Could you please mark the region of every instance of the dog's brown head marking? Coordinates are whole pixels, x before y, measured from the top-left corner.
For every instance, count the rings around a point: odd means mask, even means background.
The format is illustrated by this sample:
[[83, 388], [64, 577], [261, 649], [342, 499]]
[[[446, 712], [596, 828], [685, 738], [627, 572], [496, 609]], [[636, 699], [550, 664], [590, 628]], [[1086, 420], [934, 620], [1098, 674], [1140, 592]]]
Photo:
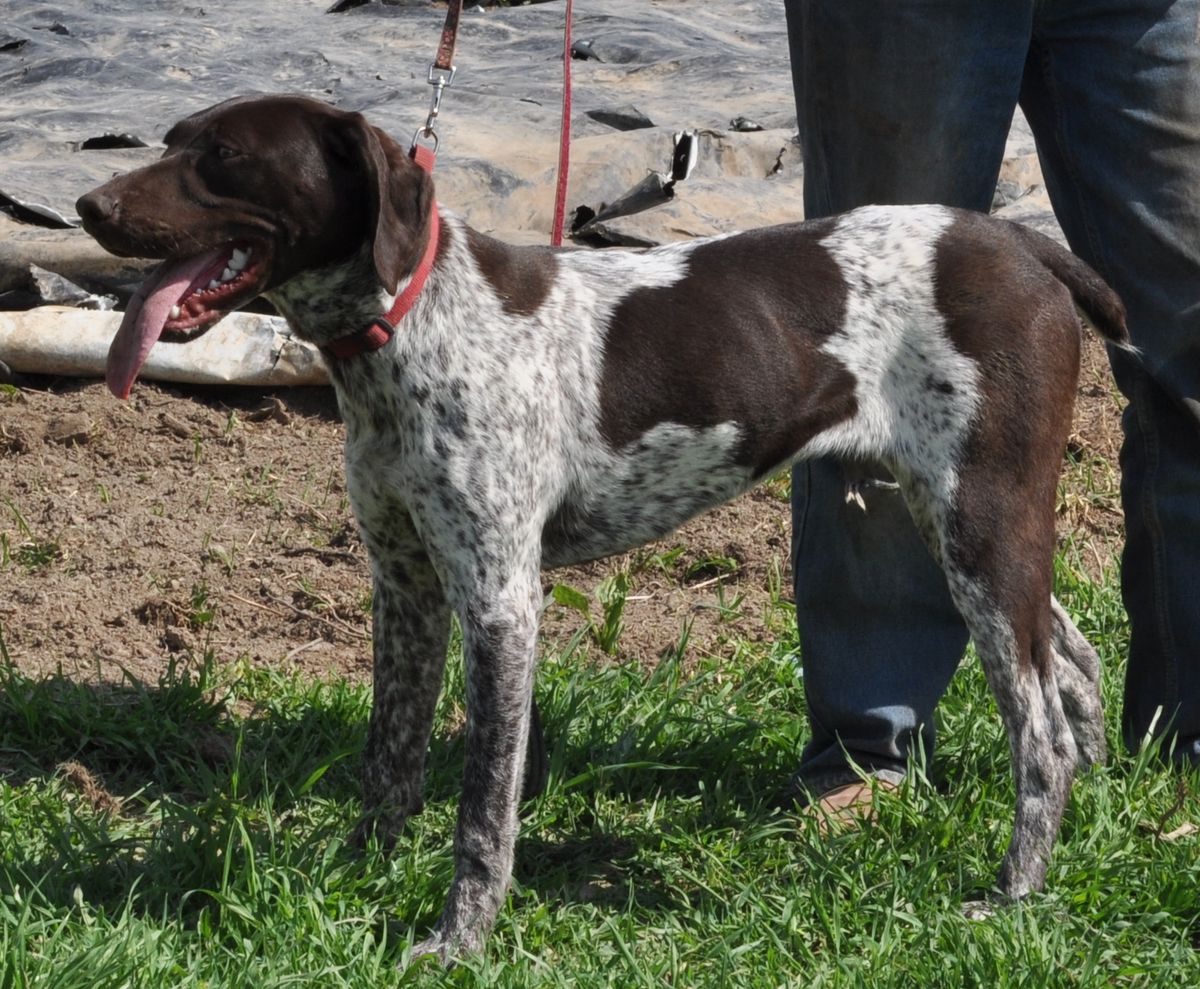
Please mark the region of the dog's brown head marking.
[[433, 182], [392, 139], [358, 115], [303, 96], [234, 98], [183, 119], [167, 132], [164, 157], [151, 165], [117, 177], [80, 198], [76, 206], [86, 230], [114, 254], [166, 259], [133, 300], [115, 345], [116, 369], [110, 361], [110, 387], [126, 395], [136, 372], [161, 334], [181, 340], [197, 336], [227, 313], [301, 273], [323, 269], [356, 256], [367, 243], [380, 285], [391, 293], [420, 260], [433, 200]]
[[117, 177], [82, 197], [76, 204], [86, 229], [108, 249], [123, 256], [176, 257], [240, 240], [263, 245], [271, 254], [271, 274], [262, 288], [272, 288], [298, 271], [322, 267], [353, 255], [365, 240], [373, 240], [376, 269], [382, 285], [391, 292], [407, 272], [433, 201], [432, 182], [393, 140], [360, 116], [302, 96], [237, 97], [183, 119], [166, 133], [164, 158], [148, 167]]

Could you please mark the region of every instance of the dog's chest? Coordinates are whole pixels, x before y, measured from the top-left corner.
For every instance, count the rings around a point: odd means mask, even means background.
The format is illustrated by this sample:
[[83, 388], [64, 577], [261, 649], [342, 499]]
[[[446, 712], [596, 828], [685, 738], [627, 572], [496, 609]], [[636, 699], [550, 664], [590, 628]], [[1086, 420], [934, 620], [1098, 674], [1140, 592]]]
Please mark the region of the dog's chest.
[[667, 533], [692, 516], [737, 494], [752, 483], [751, 471], [735, 457], [742, 431], [732, 422], [702, 430], [674, 423], [662, 423], [622, 450], [610, 449], [583, 414], [562, 415], [559, 405], [579, 396], [550, 397], [544, 382], [521, 388], [520, 373], [513, 368], [503, 398], [490, 388], [481, 392], [454, 374], [434, 382], [428, 375], [415, 381], [380, 367], [362, 379], [358, 373], [338, 389], [347, 431], [345, 451], [348, 488], [354, 510], [368, 542], [383, 547], [398, 512], [411, 516], [419, 529], [440, 538], [454, 531], [479, 539], [479, 519], [496, 528], [523, 532], [540, 543], [544, 566], [558, 566], [620, 552]]
[[438, 466], [437, 457], [448, 453], [442, 430], [436, 427], [430, 392], [405, 388], [391, 366], [384, 362], [363, 362], [352, 369], [339, 369], [335, 376], [339, 406], [346, 429], [344, 451], [347, 485], [354, 513], [367, 536], [387, 529], [399, 513], [408, 515], [417, 494], [447, 492], [440, 497], [445, 502], [450, 488], [444, 465]]

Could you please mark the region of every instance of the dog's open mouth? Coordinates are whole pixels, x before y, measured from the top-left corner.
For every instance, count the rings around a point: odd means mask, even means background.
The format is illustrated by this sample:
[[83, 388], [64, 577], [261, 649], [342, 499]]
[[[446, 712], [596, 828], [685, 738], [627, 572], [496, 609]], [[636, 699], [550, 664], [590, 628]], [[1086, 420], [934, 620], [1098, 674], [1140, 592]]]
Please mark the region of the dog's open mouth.
[[122, 399], [128, 398], [134, 382], [155, 343], [161, 339], [173, 343], [187, 342], [201, 335], [227, 313], [257, 296], [266, 280], [268, 267], [268, 253], [264, 247], [247, 243], [230, 243], [192, 257], [166, 259], [146, 280], [132, 297], [121, 325], [109, 349], [106, 368], [106, 382], [113, 394]]

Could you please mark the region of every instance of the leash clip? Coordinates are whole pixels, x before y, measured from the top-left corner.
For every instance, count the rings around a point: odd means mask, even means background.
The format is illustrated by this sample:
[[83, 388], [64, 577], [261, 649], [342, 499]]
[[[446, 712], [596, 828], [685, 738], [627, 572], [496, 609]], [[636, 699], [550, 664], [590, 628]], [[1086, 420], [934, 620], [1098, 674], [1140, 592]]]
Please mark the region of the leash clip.
[[451, 85], [458, 69], [452, 65], [447, 69], [434, 63], [429, 66], [427, 81], [433, 88], [428, 114], [424, 126], [418, 129], [414, 135], [411, 148], [414, 151], [423, 142], [434, 154], [437, 150], [439, 141], [434, 125], [439, 115], [441, 103], [445, 89]]
[[416, 158], [418, 150], [425, 149], [429, 154], [436, 155], [439, 144], [439, 137], [429, 124], [417, 129], [413, 136], [410, 147], [410, 157]]
[[433, 88], [427, 120], [424, 129], [426, 133], [432, 133], [433, 124], [439, 115], [441, 102], [445, 89], [451, 85], [458, 69], [453, 65], [446, 69], [442, 68], [435, 63], [430, 65], [427, 81]]
[[456, 74], [457, 70], [456, 66], [452, 65], [447, 68], [443, 68], [435, 62], [430, 65], [427, 82], [438, 90], [438, 97], [440, 100], [440, 91], [445, 88], [450, 86]]

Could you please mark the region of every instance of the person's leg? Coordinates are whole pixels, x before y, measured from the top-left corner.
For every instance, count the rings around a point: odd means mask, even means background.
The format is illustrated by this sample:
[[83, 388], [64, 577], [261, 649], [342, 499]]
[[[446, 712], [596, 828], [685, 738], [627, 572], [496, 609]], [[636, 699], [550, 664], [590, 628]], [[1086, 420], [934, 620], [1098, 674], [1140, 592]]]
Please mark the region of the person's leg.
[[923, 750], [930, 755], [934, 744], [933, 711], [959, 662], [967, 640], [967, 631], [949, 596], [945, 578], [916, 531], [903, 500], [886, 477], [864, 477], [857, 488], [865, 509], [846, 499], [846, 476], [839, 462], [823, 460], [798, 465], [793, 472], [793, 571], [805, 694], [812, 733], [801, 759], [797, 780], [817, 794], [857, 778], [850, 763], [897, 783], [920, 733]]
[[985, 211], [990, 208], [1025, 64], [1032, 20], [1032, 0], [891, 0], [785, 0], [792, 74], [804, 168], [805, 215], [815, 217], [841, 212], [869, 203], [898, 204], [937, 203]]
[[1132, 338], [1141, 351], [1140, 360], [1118, 352], [1112, 359], [1119, 387], [1129, 400], [1121, 461], [1127, 540], [1122, 566], [1123, 592], [1132, 630], [1124, 713], [1125, 740], [1135, 748], [1162, 708], [1156, 731], [1178, 736], [1177, 755], [1200, 763], [1200, 0], [1075, 0], [1040, 6], [1021, 101], [1036, 138], [1054, 208], [1073, 250], [1096, 267], [1126, 301]]
[[[943, 0], [936, 2], [853, 0], [785, 0], [805, 176], [805, 209], [812, 218], [870, 203], [938, 202], [985, 211], [990, 205], [1021, 80], [1031, 25], [1031, 3], [1014, 0]], [[846, 758], [883, 777], [902, 772], [918, 731], [928, 753], [933, 745], [932, 713], [961, 657], [968, 634], [949, 597], [945, 579], [919, 537], [897, 492], [878, 473], [860, 488], [865, 510], [846, 498], [846, 477], [837, 462], [821, 461], [799, 465], [793, 475], [793, 567], [806, 696], [814, 734], [803, 755], [798, 780], [818, 792], [855, 778]]]

